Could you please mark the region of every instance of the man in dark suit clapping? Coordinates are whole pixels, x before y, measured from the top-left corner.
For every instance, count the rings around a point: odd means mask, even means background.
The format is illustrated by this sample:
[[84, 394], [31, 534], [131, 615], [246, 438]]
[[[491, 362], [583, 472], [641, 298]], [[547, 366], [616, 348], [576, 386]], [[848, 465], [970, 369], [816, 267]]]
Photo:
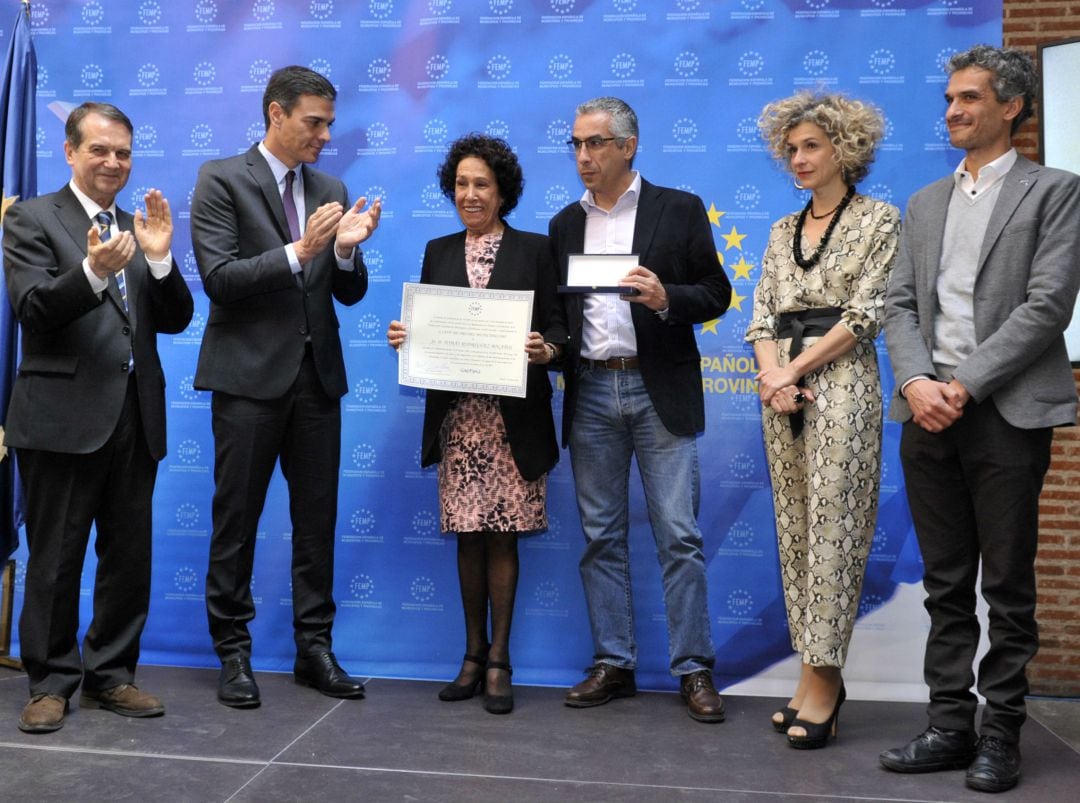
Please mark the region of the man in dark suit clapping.
[[[191, 294], [171, 255], [172, 223], [168, 203], [156, 189], [145, 194], [146, 209], [133, 215], [117, 208], [115, 200], [131, 171], [132, 123], [121, 110], [109, 104], [84, 103], [69, 114], [64, 149], [73, 179], [59, 191], [13, 205], [4, 217], [4, 268], [9, 298], [22, 331], [22, 356], [6, 422], [5, 445], [14, 449], [25, 486], [28, 558], [20, 633], [21, 656], [30, 681], [31, 699], [21, 714], [19, 729], [37, 734], [62, 728], [70, 697], [82, 683], [81, 705], [139, 718], [164, 714], [162, 701], [133, 685], [141, 634], [147, 618], [151, 574], [152, 498], [158, 464], [166, 451], [164, 378], [156, 345], [157, 333], [180, 333], [194, 312]], [[94, 591], [94, 613], [80, 653], [77, 638], [81, 571], [91, 526], [96, 525], [97, 570]]]
[[586, 194], [554, 217], [548, 230], [554, 256], [565, 284], [570, 253], [635, 254], [639, 260], [621, 282], [628, 294], [567, 295], [564, 309], [569, 340], [566, 350], [563, 443], [569, 445], [586, 548], [580, 564], [594, 639], [594, 664], [587, 678], [566, 694], [566, 705], [585, 708], [635, 694], [636, 643], [634, 639], [628, 555], [628, 477], [632, 456], [637, 458], [662, 569], [668, 623], [671, 672], [680, 678], [680, 689], [691, 717], [704, 722], [720, 722], [724, 716], [723, 704], [711, 681], [715, 655], [710, 631], [702, 537], [696, 522], [699, 496], [699, 472], [695, 435], [704, 429], [704, 400], [693, 324], [721, 316], [729, 305], [731, 286], [719, 263], [704, 206], [696, 195], [652, 185], [631, 169], [638, 145], [638, 123], [634, 111], [618, 98], [598, 98], [578, 106], [570, 143]]
[[192, 239], [203, 284], [211, 303], [194, 386], [212, 391], [212, 417], [215, 440], [215, 486], [212, 535], [206, 594], [210, 631], [222, 666], [217, 696], [224, 705], [246, 709], [260, 704], [259, 692], [250, 667], [251, 640], [247, 626], [255, 613], [250, 587], [257, 525], [275, 464], [279, 460], [289, 488], [293, 554], [292, 571], [296, 680], [333, 697], [362, 698], [363, 684], [343, 672], [331, 650], [333, 561], [340, 451], [340, 398], [348, 389], [333, 300], [352, 306], [367, 292], [367, 273], [358, 247], [378, 226], [381, 206], [377, 199], [366, 211], [364, 198], [351, 205], [343, 182], [310, 167], [330, 138], [336, 90], [321, 74], [296, 66], [279, 69], [270, 78], [263, 97], [266, 138], [244, 154], [202, 166], [191, 206]]

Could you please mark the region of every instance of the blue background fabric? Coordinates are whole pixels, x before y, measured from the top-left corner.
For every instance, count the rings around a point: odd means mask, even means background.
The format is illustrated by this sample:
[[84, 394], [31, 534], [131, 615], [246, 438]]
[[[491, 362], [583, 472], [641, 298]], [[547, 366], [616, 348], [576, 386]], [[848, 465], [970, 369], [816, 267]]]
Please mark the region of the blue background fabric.
[[[803, 88], [842, 91], [877, 103], [887, 115], [887, 132], [874, 167], [859, 189], [903, 208], [911, 192], [957, 166], [943, 123], [944, 64], [952, 53], [980, 42], [1000, 45], [1002, 9], [998, 0], [182, 0], [34, 0], [31, 19], [38, 56], [37, 109], [38, 189], [55, 191], [71, 176], [63, 157], [63, 120], [71, 106], [90, 99], [118, 104], [135, 122], [133, 176], [117, 202], [131, 211], [152, 186], [170, 199], [176, 225], [173, 252], [195, 295], [196, 315], [185, 333], [159, 338], [168, 380], [169, 454], [161, 464], [155, 501], [153, 598], [142, 661], [197, 666], [216, 666], [206, 625], [203, 596], [211, 522], [213, 451], [208, 394], [191, 386], [207, 310], [189, 238], [190, 202], [198, 168], [206, 160], [240, 153], [262, 137], [261, 94], [272, 69], [298, 62], [325, 74], [339, 90], [333, 136], [317, 167], [344, 179], [353, 196], [382, 197], [385, 209], [379, 230], [364, 248], [372, 285], [360, 305], [339, 311], [351, 391], [343, 400], [342, 469], [337, 538], [335, 651], [349, 671], [380, 676], [445, 679], [459, 666], [463, 640], [453, 541], [439, 534], [435, 472], [418, 467], [423, 392], [397, 385], [397, 355], [385, 345], [385, 326], [399, 315], [402, 282], [418, 280], [425, 241], [461, 228], [452, 205], [438, 191], [435, 173], [449, 140], [474, 130], [506, 138], [517, 151], [526, 177], [525, 194], [509, 220], [516, 228], [544, 232], [551, 216], [583, 192], [566, 145], [577, 102], [599, 95], [620, 95], [637, 110], [642, 127], [636, 167], [652, 182], [696, 192], [710, 211], [717, 251], [736, 292], [727, 314], [698, 327], [708, 428], [699, 441], [703, 496], [701, 509], [719, 684], [746, 681], [791, 654], [781, 593], [752, 349], [742, 342], [770, 223], [807, 202], [764, 150], [755, 123], [763, 104]], [[566, 452], [549, 483], [550, 530], [521, 542], [521, 574], [512, 645], [516, 681], [570, 685], [590, 661], [591, 645], [577, 563], [583, 545]], [[261, 523], [252, 587], [256, 603], [253, 663], [258, 670], [291, 668], [290, 527], [284, 483], [276, 474]], [[902, 586], [919, 583], [921, 571], [897, 454], [899, 427], [887, 422], [879, 518], [859, 615], [887, 606]], [[631, 475], [633, 584], [642, 687], [672, 689], [658, 568], [640, 485]], [[92, 553], [84, 570], [84, 624], [89, 621], [94, 565]], [[25, 547], [20, 550], [16, 602], [20, 606]]]

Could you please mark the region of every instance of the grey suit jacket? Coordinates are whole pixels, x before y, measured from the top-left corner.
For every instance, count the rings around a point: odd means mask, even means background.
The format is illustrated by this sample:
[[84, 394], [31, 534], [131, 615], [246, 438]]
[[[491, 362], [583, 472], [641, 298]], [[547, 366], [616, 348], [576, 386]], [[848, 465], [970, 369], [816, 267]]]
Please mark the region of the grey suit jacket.
[[[977, 347], [956, 369], [954, 376], [978, 403], [992, 398], [1001, 415], [1012, 425], [1027, 429], [1076, 423], [1077, 395], [1062, 333], [1070, 321], [1080, 281], [1080, 175], [1040, 166], [1020, 156], [1006, 177], [989, 222], [979, 258], [973, 300]], [[947, 210], [955, 181], [950, 175], [920, 190], [910, 199], [902, 228], [900, 249], [887, 291], [885, 325], [886, 341], [898, 388], [918, 374], [935, 375], [931, 355], [937, 300], [937, 285]], [[897, 392], [890, 411], [890, 419], [906, 422], [913, 414]]]
[[[358, 249], [351, 272], [338, 269], [331, 244], [304, 266], [304, 282], [302, 290], [290, 268], [284, 246], [291, 241], [280, 194], [270, 167], [255, 145], [244, 154], [202, 165], [192, 200], [191, 231], [194, 250], [210, 309], [195, 376], [195, 387], [258, 399], [274, 399], [284, 394], [297, 376], [309, 339], [320, 380], [330, 398], [341, 398], [348, 390], [334, 300], [349, 306], [359, 301], [367, 290], [367, 273]], [[310, 216], [320, 205], [334, 201], [350, 206], [345, 185], [334, 177], [302, 165], [306, 213]]]
[[[156, 345], [157, 334], [182, 332], [192, 317], [194, 302], [176, 263], [165, 279], [155, 280], [140, 248], [125, 270], [128, 307], [125, 311], [115, 279], [100, 297], [92, 290], [82, 267], [91, 220], [67, 184], [60, 191], [12, 205], [3, 221], [4, 270], [8, 295], [22, 331], [22, 355], [5, 424], [4, 442], [7, 446], [74, 454], [87, 454], [103, 446], [116, 427], [127, 391], [129, 360], [133, 355], [142, 426], [151, 455], [158, 461], [166, 454], [164, 376]], [[133, 232], [132, 215], [117, 209], [117, 227]]]

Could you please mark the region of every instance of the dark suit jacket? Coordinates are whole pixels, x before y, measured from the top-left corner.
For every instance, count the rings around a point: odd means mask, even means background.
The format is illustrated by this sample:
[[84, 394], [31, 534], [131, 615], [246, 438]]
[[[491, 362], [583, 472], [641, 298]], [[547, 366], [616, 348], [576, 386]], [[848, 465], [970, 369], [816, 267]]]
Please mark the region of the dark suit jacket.
[[[972, 299], [977, 346], [955, 369], [955, 377], [978, 403], [991, 397], [1002, 417], [1015, 427], [1029, 429], [1076, 423], [1077, 396], [1063, 333], [1069, 322], [1080, 285], [1080, 177], [1069, 172], [1042, 167], [1021, 156], [1005, 177], [982, 243]], [[898, 392], [904, 383], [917, 375], [934, 375], [932, 348], [940, 266], [947, 213], [955, 184], [951, 174], [917, 192], [909, 202], [902, 227], [900, 248], [886, 295], [885, 335], [897, 389], [889, 414], [894, 421], [910, 420], [911, 410]]]
[[[244, 154], [202, 165], [192, 201], [191, 230], [194, 249], [210, 310], [195, 377], [195, 387], [258, 399], [276, 399], [286, 392], [298, 374], [308, 336], [311, 341], [315, 365], [327, 395], [340, 399], [348, 390], [333, 298], [349, 306], [359, 301], [367, 290], [367, 273], [358, 249], [352, 272], [337, 268], [332, 244], [304, 266], [304, 289], [300, 289], [283, 248], [291, 241], [281, 198], [272, 170], [255, 145]], [[302, 169], [306, 212], [309, 216], [322, 204], [336, 200], [348, 209], [350, 202], [343, 182], [305, 165]]]
[[[566, 343], [566, 331], [552, 325], [552, 311], [556, 304], [556, 277], [546, 236], [516, 230], [506, 225], [488, 285], [489, 289], [534, 291], [531, 329], [542, 333], [548, 342]], [[558, 450], [551, 407], [552, 390], [546, 366], [530, 365], [527, 373], [526, 398], [499, 396], [499, 403], [515, 463], [524, 479], [534, 480], [551, 469], [558, 462]], [[420, 280], [427, 284], [469, 287], [465, 258], [465, 231], [433, 240], [427, 243]], [[421, 463], [425, 466], [441, 461], [439, 434], [443, 421], [458, 394], [430, 389], [426, 397]]]
[[[719, 262], [707, 215], [700, 198], [687, 192], [655, 186], [642, 179], [631, 251], [639, 255], [639, 263], [659, 276], [669, 297], [669, 313], [665, 321], [642, 304], [632, 303], [631, 308], [642, 377], [656, 412], [667, 429], [674, 435], [692, 435], [704, 430], [704, 406], [698, 350], [692, 325], [720, 317], [728, 308], [732, 288]], [[569, 333], [569, 345], [564, 362], [566, 393], [563, 413], [562, 440], [565, 447], [571, 430], [577, 394], [577, 368], [581, 353], [583, 324], [583, 295], [566, 293], [559, 314]], [[549, 225], [549, 238], [563, 284], [566, 280], [568, 255], [584, 251], [586, 213], [578, 201], [558, 212]]]
[[[82, 268], [91, 221], [73, 192], [66, 184], [60, 191], [12, 205], [3, 222], [4, 268], [9, 299], [22, 329], [22, 355], [5, 425], [6, 446], [85, 455], [102, 447], [115, 429], [127, 391], [129, 356], [133, 354], [142, 425], [151, 456], [159, 461], [166, 453], [164, 377], [156, 345], [157, 333], [180, 333], [192, 319], [192, 296], [176, 263], [164, 280], [154, 280], [140, 248], [125, 270], [129, 312], [124, 311], [115, 279], [100, 299], [91, 288]], [[122, 230], [133, 231], [132, 215], [117, 209], [117, 225]]]

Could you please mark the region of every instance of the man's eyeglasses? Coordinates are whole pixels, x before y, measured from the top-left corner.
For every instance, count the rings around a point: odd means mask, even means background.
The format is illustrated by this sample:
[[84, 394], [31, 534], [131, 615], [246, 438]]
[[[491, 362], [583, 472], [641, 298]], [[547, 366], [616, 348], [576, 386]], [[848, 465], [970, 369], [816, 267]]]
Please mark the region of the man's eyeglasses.
[[572, 152], [576, 154], [581, 151], [583, 147], [589, 151], [595, 151], [601, 149], [606, 146], [606, 143], [613, 141], [621, 142], [625, 141], [625, 138], [617, 137], [605, 137], [595, 136], [583, 140], [575, 138], [570, 139], [566, 143]]

